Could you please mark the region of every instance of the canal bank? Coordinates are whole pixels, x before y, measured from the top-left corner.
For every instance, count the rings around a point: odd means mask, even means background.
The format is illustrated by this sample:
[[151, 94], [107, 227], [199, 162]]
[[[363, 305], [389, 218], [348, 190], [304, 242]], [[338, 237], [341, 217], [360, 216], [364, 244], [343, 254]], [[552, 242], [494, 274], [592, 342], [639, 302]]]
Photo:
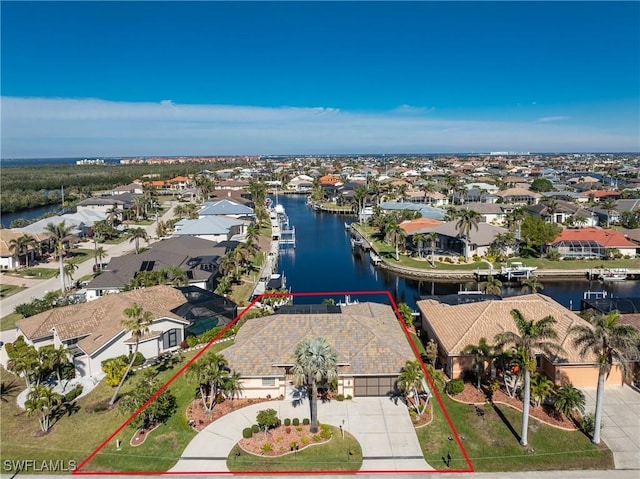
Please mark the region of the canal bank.
[[[480, 285], [473, 277], [474, 270], [463, 271], [461, 276], [451, 274], [452, 270], [442, 270], [444, 275], [427, 277], [417, 275], [412, 277], [387, 269], [377, 268], [371, 263], [370, 252], [351, 247], [349, 233], [345, 228], [345, 222], [353, 222], [353, 216], [315, 211], [306, 205], [306, 195], [283, 195], [278, 201], [285, 207], [291, 223], [296, 225], [297, 246], [280, 251], [279, 271], [286, 271], [288, 285], [293, 292], [334, 292], [389, 291], [396, 302], [405, 302], [415, 308], [416, 302], [423, 296], [449, 294], [454, 294], [462, 290], [477, 290]], [[576, 276], [550, 277], [539, 276], [544, 287], [542, 292], [567, 307], [578, 307], [585, 291], [607, 291], [610, 297], [640, 297], [640, 281], [624, 281], [607, 284], [587, 279], [584, 271]], [[523, 293], [519, 283], [504, 283], [503, 296], [511, 296]], [[324, 297], [296, 298], [296, 302], [321, 303]], [[367, 296], [352, 295], [354, 299], [365, 300]], [[331, 296], [337, 301], [345, 298], [336, 295]]]

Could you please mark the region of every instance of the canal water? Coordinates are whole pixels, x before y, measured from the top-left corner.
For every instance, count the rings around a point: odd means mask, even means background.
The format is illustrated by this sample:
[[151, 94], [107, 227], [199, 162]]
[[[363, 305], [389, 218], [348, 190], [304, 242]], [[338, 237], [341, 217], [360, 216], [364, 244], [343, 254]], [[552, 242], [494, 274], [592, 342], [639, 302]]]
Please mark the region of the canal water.
[[60, 204], [50, 204], [26, 210], [24, 210], [12, 213], [3, 213], [0, 217], [0, 222], [4, 228], [9, 228], [14, 220], [21, 218], [30, 221], [37, 219], [48, 213], [60, 211]]
[[[336, 302], [343, 301], [345, 293], [361, 291], [389, 291], [397, 303], [405, 302], [415, 309], [417, 300], [426, 295], [454, 294], [461, 290], [477, 290], [479, 285], [474, 281], [464, 282], [438, 282], [405, 278], [375, 267], [371, 264], [368, 253], [352, 249], [343, 223], [355, 221], [355, 217], [313, 211], [306, 204], [306, 197], [301, 195], [281, 195], [277, 200], [285, 209], [291, 225], [295, 227], [297, 244], [295, 248], [288, 246], [280, 256], [279, 271], [286, 276], [287, 284], [293, 293], [343, 293], [330, 295]], [[551, 297], [567, 308], [579, 309], [584, 291], [607, 291], [610, 296], [621, 297], [640, 297], [640, 281], [626, 281], [604, 285], [598, 281], [572, 279], [560, 281], [541, 281], [544, 287], [542, 293]], [[319, 304], [328, 296], [314, 296], [296, 297], [294, 301], [299, 304]], [[516, 285], [503, 288], [503, 296], [520, 294], [520, 287]], [[351, 294], [352, 299], [382, 301], [371, 296]]]

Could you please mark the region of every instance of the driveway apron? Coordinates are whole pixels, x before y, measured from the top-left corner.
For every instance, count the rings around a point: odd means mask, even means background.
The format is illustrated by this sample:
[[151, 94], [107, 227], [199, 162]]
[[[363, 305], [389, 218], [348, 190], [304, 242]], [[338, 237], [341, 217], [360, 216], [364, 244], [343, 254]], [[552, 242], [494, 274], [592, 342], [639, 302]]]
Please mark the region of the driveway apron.
[[[405, 405], [400, 402], [396, 404], [388, 398], [372, 397], [342, 401], [318, 402], [318, 417], [320, 422], [337, 427], [341, 426], [355, 437], [361, 445], [363, 453], [363, 464], [361, 471], [426, 471], [434, 469], [424, 460], [417, 437]], [[284, 400], [255, 404], [233, 412], [215, 421], [198, 434], [187, 446], [178, 462], [169, 472], [227, 472], [226, 459], [232, 448], [242, 437], [242, 429], [255, 423], [257, 412], [268, 407], [276, 410], [280, 419], [309, 417], [309, 404], [306, 400], [301, 404]]]

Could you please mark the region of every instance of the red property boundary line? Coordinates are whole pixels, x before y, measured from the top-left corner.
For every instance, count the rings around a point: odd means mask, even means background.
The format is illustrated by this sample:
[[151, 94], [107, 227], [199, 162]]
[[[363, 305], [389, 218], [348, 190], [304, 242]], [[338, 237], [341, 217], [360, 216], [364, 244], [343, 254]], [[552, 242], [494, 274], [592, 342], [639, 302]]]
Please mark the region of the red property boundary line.
[[371, 470], [335, 471], [243, 471], [240, 475], [259, 475], [297, 474], [301, 473], [310, 475], [345, 474], [353, 473], [358, 474], [398, 473], [409, 474], [440, 473], [470, 473], [475, 472], [473, 466], [438, 392], [433, 380], [425, 366], [417, 348], [392, 296], [389, 291], [342, 291], [336, 292], [271, 293], [258, 296], [213, 338], [189, 361], [182, 367], [141, 406], [110, 435], [86, 458], [79, 464], [72, 474], [77, 475], [127, 476], [144, 475], [229, 475], [235, 473], [224, 471], [189, 471], [179, 472], [157, 471], [83, 471], [84, 467], [151, 403], [164, 391], [195, 361], [248, 311], [264, 297], [325, 297], [350, 295], [357, 296], [383, 296], [388, 299], [401, 326], [416, 358], [419, 362], [431, 389], [441, 409], [468, 466], [468, 469], [425, 470], [385, 470], [381, 469]]

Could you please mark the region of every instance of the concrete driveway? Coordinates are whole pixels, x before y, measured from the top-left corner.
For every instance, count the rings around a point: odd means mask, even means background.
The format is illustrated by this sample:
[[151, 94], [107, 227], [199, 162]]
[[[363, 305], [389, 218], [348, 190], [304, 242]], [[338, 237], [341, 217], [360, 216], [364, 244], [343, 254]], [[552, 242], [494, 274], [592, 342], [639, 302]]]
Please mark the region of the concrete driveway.
[[[612, 451], [614, 456], [615, 469], [640, 470], [640, 393], [628, 386], [608, 386], [605, 391], [603, 408], [601, 438]], [[581, 388], [585, 395], [586, 402], [585, 409], [587, 413], [595, 411], [596, 393], [596, 387]]]
[[[321, 423], [329, 424], [337, 427], [341, 425], [358, 440], [362, 448], [364, 459], [361, 471], [428, 471], [434, 469], [425, 461], [405, 404], [395, 404], [388, 398], [373, 398], [357, 398], [347, 401], [318, 402], [318, 418]], [[257, 412], [267, 406], [276, 410], [280, 418], [309, 417], [309, 401], [297, 406], [289, 400], [255, 404], [229, 414], [215, 421], [197, 435], [187, 446], [178, 462], [169, 472], [179, 473], [194, 472], [227, 472], [226, 459], [232, 448], [242, 437], [242, 429], [255, 423]]]

